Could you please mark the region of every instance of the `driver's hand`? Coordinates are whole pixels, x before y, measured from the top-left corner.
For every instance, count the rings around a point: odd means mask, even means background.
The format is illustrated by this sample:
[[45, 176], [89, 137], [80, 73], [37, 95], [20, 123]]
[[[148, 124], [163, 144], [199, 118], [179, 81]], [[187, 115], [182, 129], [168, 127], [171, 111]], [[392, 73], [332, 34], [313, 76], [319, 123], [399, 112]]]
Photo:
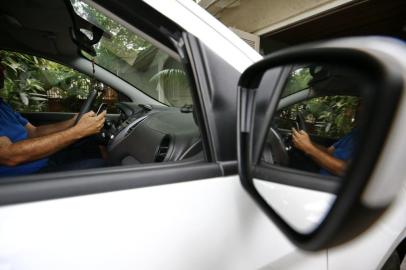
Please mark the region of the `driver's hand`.
[[69, 124], [70, 127], [75, 125], [73, 124], [75, 123], [77, 118], [79, 114], [80, 113], [75, 113], [73, 117], [70, 119], [69, 118], [70, 126]]
[[74, 127], [74, 128], [78, 133], [80, 137], [84, 137], [99, 133], [102, 128], [104, 124], [106, 115], [106, 111], [104, 111], [98, 115], [94, 114], [96, 113], [92, 111], [89, 112], [84, 114], [79, 121]]
[[294, 147], [306, 153], [310, 152], [310, 150], [314, 147], [308, 134], [303, 130], [298, 131], [294, 128], [292, 128], [292, 140]]

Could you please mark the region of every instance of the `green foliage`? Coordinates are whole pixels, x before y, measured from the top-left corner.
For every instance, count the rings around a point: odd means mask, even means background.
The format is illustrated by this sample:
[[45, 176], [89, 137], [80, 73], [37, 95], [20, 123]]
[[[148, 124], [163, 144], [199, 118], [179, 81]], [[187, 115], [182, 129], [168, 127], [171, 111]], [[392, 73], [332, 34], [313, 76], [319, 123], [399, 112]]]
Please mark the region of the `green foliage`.
[[104, 38], [105, 42], [97, 44], [99, 51], [103, 46], [103, 50], [104, 49], [111, 52], [115, 55], [119, 56], [122, 58], [130, 58], [135, 56], [141, 51], [147, 48], [150, 44], [150, 43], [132, 33], [126, 28], [121, 25], [115, 21], [107, 17], [103, 14], [98, 11], [93, 7], [79, 0], [71, 0], [72, 5], [77, 13], [82, 17], [92, 23], [96, 25], [102, 29], [111, 36], [108, 39]]
[[165, 103], [174, 106], [183, 106], [188, 103], [188, 100], [191, 105], [191, 97], [186, 95], [182, 100], [177, 100], [176, 98], [179, 94], [180, 89], [184, 89], [185, 94], [190, 94], [189, 82], [188, 82], [186, 74], [184, 70], [175, 68], [171, 68], [167, 69], [164, 69], [155, 74], [151, 79], [151, 81], [156, 83], [165, 89], [166, 94], [166, 98]]
[[29, 56], [19, 53], [14, 53], [3, 51], [2, 50], [0, 55], [2, 64], [5, 68], [5, 76], [4, 89], [0, 91], [0, 95], [17, 110], [25, 110], [38, 111], [44, 107], [46, 99], [46, 92], [44, 87], [44, 83], [37, 78], [42, 77], [43, 68], [35, 68], [38, 67], [43, 67], [44, 63], [41, 59], [33, 56]]
[[105, 31], [110, 38], [103, 37], [99, 43], [95, 47], [97, 53], [96, 62], [110, 71], [115, 74], [118, 74], [122, 72], [121, 68], [122, 68], [124, 62], [131, 63], [135, 60], [138, 54], [149, 47], [150, 43], [130, 32], [129, 30], [113, 20], [107, 17], [88, 4], [78, 0], [71, 0], [72, 5], [77, 13], [83, 18], [96, 25]]
[[[173, 64], [174, 59], [170, 58], [167, 54], [152, 45], [147, 41], [131, 32], [126, 28], [99, 12], [94, 8], [79, 0], [72, 0], [71, 2], [76, 12], [85, 19], [103, 29], [107, 34], [95, 47], [97, 54], [96, 63], [132, 84], [149, 95], [171, 106], [181, 106], [191, 103], [190, 89], [186, 75], [180, 64]], [[24, 112], [47, 111], [56, 98], [63, 106], [57, 110], [77, 110], [88, 93], [92, 83], [89, 77], [63, 65], [33, 56], [15, 52], [0, 51], [0, 56], [6, 71], [5, 89], [0, 91], [0, 95], [17, 110]], [[86, 35], [93, 35], [87, 31]], [[83, 54], [89, 59], [89, 55]]]
[[310, 73], [309, 68], [305, 67], [304, 68], [300, 68], [293, 71], [290, 75], [289, 79], [286, 84], [285, 88], [282, 94], [282, 98], [283, 97], [293, 94], [302, 90], [308, 88], [308, 84], [311, 79], [312, 79], [312, 75]]
[[[106, 34], [94, 48], [97, 54], [94, 59], [96, 63], [133, 85], [148, 95], [170, 106], [181, 106], [191, 103], [190, 89], [186, 74], [183, 70], [182, 65], [173, 63], [174, 59], [141, 37], [133, 33], [118, 23], [102, 14], [93, 7], [80, 0], [71, 0], [72, 5], [77, 13], [83, 18], [104, 30]], [[89, 55], [83, 54], [89, 59]]]
[[[1, 97], [13, 106], [14, 109], [23, 112], [35, 112], [48, 110], [48, 103], [51, 92], [59, 98], [68, 101], [79, 100], [86, 97], [91, 85], [91, 81], [89, 77], [72, 69], [51, 61], [36, 57], [16, 52], [0, 51], [1, 62], [5, 69], [5, 83], [4, 88], [0, 93]], [[63, 107], [70, 108], [68, 105]]]
[[[290, 129], [296, 125], [292, 122], [296, 120], [298, 113], [301, 113], [304, 117], [310, 133], [317, 136], [335, 139], [341, 137], [350, 132], [354, 125], [356, 109], [358, 102], [358, 98], [350, 96], [324, 96], [307, 100], [284, 109], [279, 112], [279, 120], [278, 127]], [[300, 67], [293, 71], [290, 75], [281, 97], [282, 98], [300, 91], [309, 88], [309, 83], [313, 78], [308, 67]]]
[[172, 89], [185, 88], [189, 87], [186, 75], [184, 70], [178, 69], [164, 69], [155, 74], [151, 79], [151, 81], [155, 81], [161, 83], [161, 84], [165, 84], [168, 89]]
[[355, 118], [356, 108], [359, 101], [358, 97], [346, 96], [325, 96], [308, 100], [291, 106], [279, 112], [280, 117], [284, 119], [295, 120], [298, 112], [302, 113], [309, 128], [311, 133], [318, 136], [332, 138], [339, 138], [351, 131], [355, 124]]

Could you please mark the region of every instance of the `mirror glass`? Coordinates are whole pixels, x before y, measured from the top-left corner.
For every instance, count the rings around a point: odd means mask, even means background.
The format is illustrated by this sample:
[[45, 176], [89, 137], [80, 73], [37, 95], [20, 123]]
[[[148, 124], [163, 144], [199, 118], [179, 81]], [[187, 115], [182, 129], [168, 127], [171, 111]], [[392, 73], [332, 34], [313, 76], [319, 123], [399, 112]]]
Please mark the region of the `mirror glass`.
[[[337, 65], [318, 63], [299, 63], [271, 70], [264, 74], [258, 91], [267, 91], [272, 93], [269, 98], [268, 114], [272, 115], [268, 124], [264, 141], [256, 159], [256, 166], [259, 176], [262, 168], [272, 168], [272, 174], [265, 177], [254, 177], [254, 186], [266, 202], [293, 228], [302, 233], [309, 233], [318, 226], [325, 216], [335, 199], [334, 191], [338, 190], [356, 156], [362, 124], [364, 112], [364, 102], [368, 96], [368, 84], [363, 72], [354, 68]], [[280, 75], [278, 83], [270, 86], [271, 78], [277, 71]], [[275, 96], [280, 97], [273, 103]]]

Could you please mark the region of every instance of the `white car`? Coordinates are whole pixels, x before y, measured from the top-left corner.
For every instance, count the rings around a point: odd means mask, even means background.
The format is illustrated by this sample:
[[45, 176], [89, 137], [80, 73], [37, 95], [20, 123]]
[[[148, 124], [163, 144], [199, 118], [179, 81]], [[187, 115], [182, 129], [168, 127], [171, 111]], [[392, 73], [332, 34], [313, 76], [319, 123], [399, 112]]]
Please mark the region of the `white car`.
[[[191, 0], [115, 1], [111, 0], [75, 1], [16, 0], [0, 3], [1, 33], [0, 46], [1, 50], [21, 52], [55, 61], [92, 76], [126, 96], [125, 101], [117, 103], [119, 114], [108, 114], [109, 123], [101, 135], [107, 146], [109, 158], [115, 166], [102, 168], [5, 177], [0, 179], [0, 269], [248, 269], [396, 269], [406, 253], [406, 207], [404, 119], [406, 115], [406, 48], [402, 42], [387, 38], [352, 38], [288, 49], [265, 59], [232, 32]], [[365, 103], [365, 125], [360, 128], [369, 135], [361, 134], [362, 146], [343, 177], [325, 176], [289, 165], [275, 158], [276, 146], [271, 142], [267, 160], [263, 144], [271, 127], [281, 137], [280, 154], [291, 157], [290, 133], [279, 123], [275, 128], [270, 118], [289, 107], [312, 98], [344, 94], [362, 98]], [[139, 40], [152, 56], [144, 58], [120, 55], [121, 67], [112, 70], [112, 61], [102, 61], [99, 56], [116, 33], [110, 33], [97, 23], [98, 16], [106, 16]], [[310, 63], [313, 79], [316, 71], [336, 64], [340, 69], [327, 69], [327, 77], [355, 83], [350, 94], [340, 89], [327, 94], [316, 91], [318, 80], [279, 98], [285, 84], [297, 70], [308, 68]], [[178, 96], [165, 93], [165, 82], [150, 89], [152, 67], [160, 72], [175, 66], [181, 66], [188, 79], [190, 95], [185, 96], [194, 106], [177, 105]], [[41, 124], [71, 117], [71, 113], [31, 112], [23, 114], [30, 122]], [[89, 7], [96, 12], [81, 19], [81, 7]], [[91, 109], [93, 101], [90, 94], [80, 114]], [[326, 126], [325, 122], [312, 121], [316, 127]], [[96, 65], [93, 73], [91, 62], [93, 51]], [[364, 95], [365, 84], [374, 89]], [[248, 153], [257, 154], [257, 159], [250, 160]]]

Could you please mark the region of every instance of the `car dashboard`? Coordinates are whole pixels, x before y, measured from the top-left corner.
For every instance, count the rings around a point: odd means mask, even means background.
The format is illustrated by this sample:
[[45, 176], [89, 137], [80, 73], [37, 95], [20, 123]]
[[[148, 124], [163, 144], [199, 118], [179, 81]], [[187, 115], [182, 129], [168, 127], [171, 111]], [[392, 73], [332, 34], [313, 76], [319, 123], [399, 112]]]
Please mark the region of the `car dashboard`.
[[117, 120], [110, 120], [106, 123], [103, 133], [106, 143], [110, 162], [117, 165], [123, 165], [169, 161], [174, 161], [188, 159], [203, 159], [202, 143], [199, 129], [190, 110], [185, 112], [181, 109], [161, 106], [153, 106], [126, 102], [117, 103], [117, 108], [120, 114]]

